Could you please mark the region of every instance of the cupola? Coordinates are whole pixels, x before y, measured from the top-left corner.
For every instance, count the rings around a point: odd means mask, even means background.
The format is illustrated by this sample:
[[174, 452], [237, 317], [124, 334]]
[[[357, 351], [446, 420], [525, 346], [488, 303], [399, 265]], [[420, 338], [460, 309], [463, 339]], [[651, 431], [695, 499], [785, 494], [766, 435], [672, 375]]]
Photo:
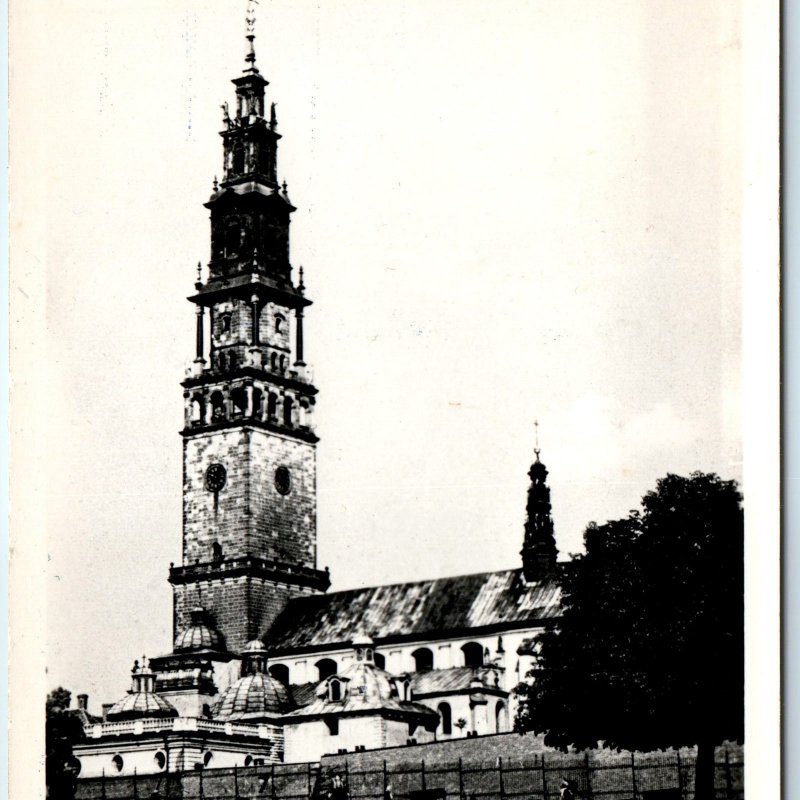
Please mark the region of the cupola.
[[126, 696], [108, 710], [107, 718], [110, 722], [146, 717], [161, 718], [178, 716], [178, 712], [170, 703], [155, 692], [156, 674], [150, 669], [148, 660], [143, 656], [141, 664], [135, 660], [131, 675], [132, 679], [132, 687]]
[[179, 633], [175, 640], [174, 649], [176, 653], [200, 652], [204, 651], [225, 652], [225, 647], [223, 638], [213, 625], [209, 615], [204, 608], [197, 606], [190, 611], [190, 624]]

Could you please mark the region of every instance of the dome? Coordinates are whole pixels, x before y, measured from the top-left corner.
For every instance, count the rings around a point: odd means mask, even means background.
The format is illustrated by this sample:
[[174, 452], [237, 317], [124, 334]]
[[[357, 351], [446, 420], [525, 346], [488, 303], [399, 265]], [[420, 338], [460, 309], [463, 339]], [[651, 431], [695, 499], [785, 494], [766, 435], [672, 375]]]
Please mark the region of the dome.
[[259, 639], [254, 639], [249, 641], [248, 641], [242, 651], [243, 656], [244, 655], [252, 653], [261, 654], [266, 654], [266, 649], [264, 643]]
[[132, 673], [132, 688], [126, 696], [115, 704], [108, 712], [107, 717], [108, 721], [118, 721], [145, 717], [154, 718], [166, 718], [178, 716], [178, 712], [170, 703], [155, 692], [155, 675], [143, 656], [141, 667], [138, 661], [134, 662]]
[[225, 652], [225, 646], [221, 634], [213, 627], [204, 608], [197, 607], [192, 610], [190, 624], [182, 631], [177, 636], [174, 643], [174, 652], [210, 651]]
[[271, 676], [262, 672], [256, 672], [240, 679], [229, 687], [219, 698], [212, 711], [213, 718], [224, 721], [254, 719], [267, 716], [271, 717], [283, 715], [292, 709], [292, 703], [287, 687]]
[[129, 693], [129, 694], [114, 705], [108, 712], [107, 717], [108, 721], [115, 721], [146, 717], [157, 718], [177, 717], [179, 712], [170, 703], [156, 693], [144, 692]]

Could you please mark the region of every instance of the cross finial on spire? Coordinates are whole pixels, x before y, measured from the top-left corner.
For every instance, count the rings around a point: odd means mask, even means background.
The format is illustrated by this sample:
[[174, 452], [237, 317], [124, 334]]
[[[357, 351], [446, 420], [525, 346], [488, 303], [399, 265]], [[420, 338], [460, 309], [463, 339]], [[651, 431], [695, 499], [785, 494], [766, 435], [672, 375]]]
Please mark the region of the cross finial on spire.
[[245, 18], [247, 34], [246, 37], [249, 43], [249, 50], [245, 59], [248, 64], [248, 71], [258, 72], [255, 63], [254, 38], [255, 40], [254, 28], [256, 19], [254, 6], [258, 4], [258, 0], [247, 0], [247, 4]]
[[304, 271], [302, 265], [299, 268], [299, 277], [298, 290], [302, 295], [305, 289], [304, 280]]
[[539, 424], [538, 419], [534, 421], [535, 433], [535, 443], [534, 452], [536, 456], [536, 460], [539, 461], [540, 452], [539, 441]]

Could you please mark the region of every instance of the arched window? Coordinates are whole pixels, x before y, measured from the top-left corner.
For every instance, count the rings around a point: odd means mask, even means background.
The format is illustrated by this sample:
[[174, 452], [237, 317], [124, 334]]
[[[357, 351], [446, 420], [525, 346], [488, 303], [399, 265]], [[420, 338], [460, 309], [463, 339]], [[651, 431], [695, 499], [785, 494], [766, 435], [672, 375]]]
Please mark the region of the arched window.
[[484, 662], [484, 651], [483, 646], [475, 642], [467, 642], [461, 649], [464, 655], [464, 666], [475, 668], [483, 666]]
[[192, 399], [191, 404], [191, 422], [195, 425], [202, 423], [204, 421], [205, 411], [205, 406], [203, 398], [199, 395], [195, 395]]
[[332, 716], [324, 718], [325, 723], [328, 728], [330, 735], [335, 736], [339, 734], [339, 721], [337, 717]]
[[273, 372], [277, 371], [278, 360], [277, 359], [277, 354], [274, 352], [272, 352], [270, 358], [270, 367]]
[[240, 247], [241, 237], [240, 225], [238, 219], [232, 219], [226, 224], [224, 238], [225, 257], [232, 257], [237, 255]]
[[237, 361], [236, 352], [231, 350], [228, 355], [228, 361], [229, 369], [231, 370], [235, 369]]
[[328, 658], [324, 658], [316, 662], [315, 666], [318, 671], [318, 680], [322, 681], [331, 676], [337, 674], [338, 667], [335, 660]]
[[331, 678], [328, 685], [329, 700], [332, 702], [339, 702], [342, 698], [341, 682], [336, 678]]
[[374, 662], [377, 667], [381, 669], [385, 669], [386, 659], [385, 661], [385, 656], [380, 653], [376, 652], [374, 654]]
[[247, 755], [244, 760], [244, 766], [247, 767], [251, 766], [253, 763], [253, 759], [252, 755]]
[[280, 334], [283, 330], [284, 323], [285, 321], [284, 317], [280, 315], [276, 315], [275, 320], [275, 332]]
[[292, 427], [293, 423], [292, 416], [293, 405], [293, 401], [291, 397], [287, 396], [284, 400], [283, 411], [283, 419], [284, 425], [288, 427]]
[[287, 361], [286, 356], [282, 354], [280, 357], [280, 362], [279, 367], [281, 372], [285, 371], [287, 365]]
[[495, 708], [495, 733], [502, 733], [506, 731], [508, 727], [508, 718], [506, 706], [503, 701], [498, 701]]
[[445, 702], [438, 705], [438, 711], [440, 719], [441, 729], [442, 735], [452, 735], [452, 714], [450, 705]]
[[124, 761], [121, 755], [117, 754], [112, 757], [112, 764], [116, 772], [122, 772], [124, 765]]
[[221, 315], [220, 319], [221, 333], [226, 334], [230, 333], [231, 329], [231, 314], [226, 312]]
[[235, 173], [243, 173], [245, 168], [244, 148], [242, 143], [239, 139], [234, 145], [232, 163], [232, 171]]
[[154, 756], [154, 762], [156, 766], [157, 770], [162, 771], [166, 768], [166, 754], [162, 751], [157, 751]]
[[262, 417], [262, 412], [263, 394], [261, 390], [255, 387], [252, 394], [253, 410], [253, 416], [259, 419]]
[[429, 671], [433, 669], [433, 654], [431, 650], [427, 648], [419, 648], [411, 654], [415, 661], [415, 671], [420, 672]]
[[286, 686], [289, 686], [289, 667], [284, 664], [274, 664], [269, 667], [269, 674], [274, 678]]
[[274, 393], [270, 392], [268, 395], [267, 407], [267, 411], [268, 419], [272, 421], [276, 420], [277, 414], [277, 408], [278, 398]]
[[212, 394], [210, 399], [212, 408], [212, 420], [218, 420], [224, 418], [225, 414], [224, 409], [224, 398], [221, 392], [217, 391]]
[[206, 751], [203, 756], [203, 764], [207, 769], [213, 760], [213, 753], [210, 751]]
[[226, 354], [224, 352], [220, 352], [217, 357], [218, 369], [223, 372], [228, 370], [228, 362]]
[[231, 392], [231, 398], [233, 405], [234, 415], [238, 416], [242, 416], [245, 414], [247, 406], [247, 394], [244, 388], [238, 387]]
[[223, 549], [219, 542], [215, 541], [212, 544], [212, 561], [215, 563], [221, 562], [223, 559]]

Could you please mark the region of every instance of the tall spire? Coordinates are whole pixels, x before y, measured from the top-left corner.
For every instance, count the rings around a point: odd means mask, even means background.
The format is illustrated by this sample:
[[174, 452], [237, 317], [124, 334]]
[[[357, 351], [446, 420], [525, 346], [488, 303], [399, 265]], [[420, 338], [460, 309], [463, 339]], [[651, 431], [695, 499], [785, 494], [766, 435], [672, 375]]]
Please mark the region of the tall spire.
[[531, 484], [528, 491], [527, 512], [523, 547], [521, 551], [524, 577], [529, 581], [541, 580], [551, 574], [555, 567], [557, 556], [549, 488], [546, 481], [548, 472], [545, 466], [540, 460], [539, 435], [538, 437], [539, 422], [535, 421], [535, 460], [528, 473], [531, 480]]

